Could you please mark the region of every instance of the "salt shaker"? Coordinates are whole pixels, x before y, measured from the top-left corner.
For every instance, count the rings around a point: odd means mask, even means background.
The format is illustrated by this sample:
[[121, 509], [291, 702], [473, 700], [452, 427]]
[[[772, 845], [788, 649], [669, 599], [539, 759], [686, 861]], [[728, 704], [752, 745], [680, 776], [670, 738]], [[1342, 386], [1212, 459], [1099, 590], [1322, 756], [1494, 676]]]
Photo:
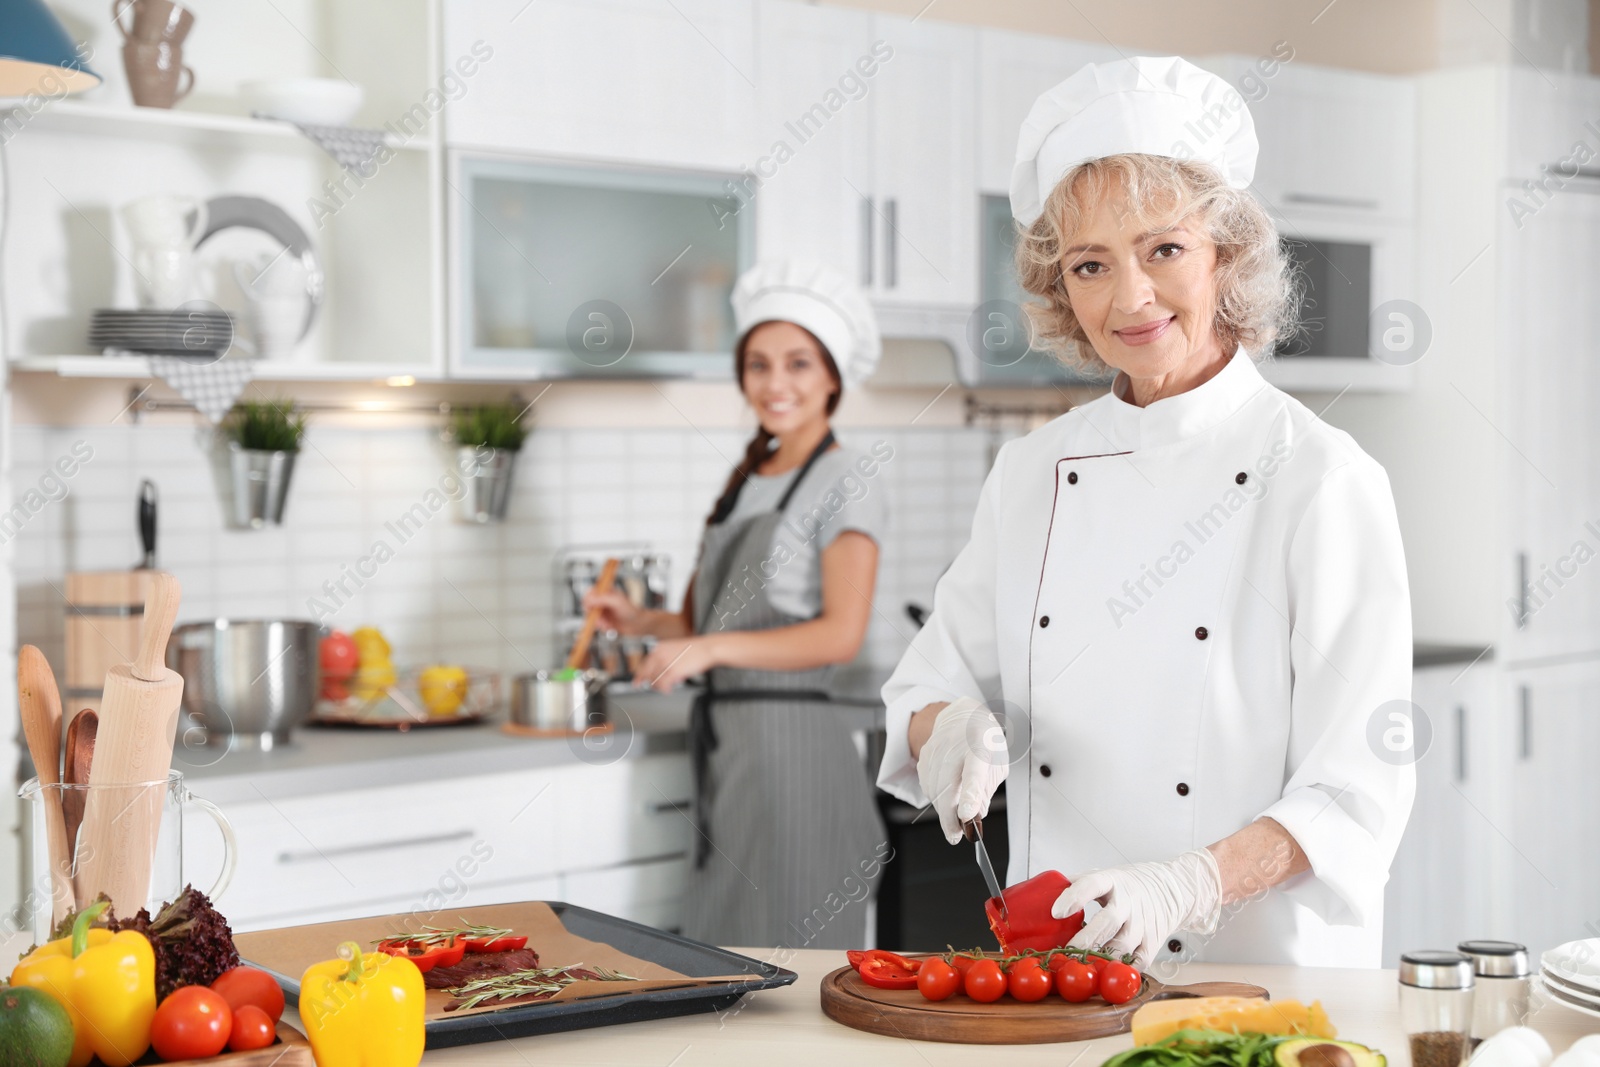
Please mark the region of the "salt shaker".
[[1467, 1042], [1473, 1019], [1474, 967], [1471, 958], [1459, 952], [1420, 950], [1401, 954], [1399, 966], [1399, 1006], [1402, 1027], [1409, 1037], [1412, 1067], [1459, 1067], [1467, 1054]]
[[1530, 968], [1526, 946], [1512, 942], [1489, 940], [1462, 941], [1457, 949], [1472, 960], [1476, 979], [1471, 1027], [1469, 1037], [1469, 1051], [1474, 1050], [1480, 1042], [1507, 1028], [1525, 1024], [1530, 1008]]

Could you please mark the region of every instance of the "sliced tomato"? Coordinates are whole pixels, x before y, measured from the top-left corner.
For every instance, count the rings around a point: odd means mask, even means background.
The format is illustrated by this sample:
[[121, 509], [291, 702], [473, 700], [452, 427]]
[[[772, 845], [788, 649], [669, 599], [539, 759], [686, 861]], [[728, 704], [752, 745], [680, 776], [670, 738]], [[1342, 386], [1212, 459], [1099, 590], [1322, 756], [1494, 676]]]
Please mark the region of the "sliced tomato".
[[382, 941], [377, 945], [378, 951], [408, 959], [422, 972], [426, 973], [436, 967], [448, 967], [461, 963], [467, 947], [463, 940], [453, 938], [447, 942], [428, 944], [414, 941], [396, 940]]
[[917, 989], [917, 974], [921, 961], [910, 961], [897, 957], [893, 959], [869, 956], [862, 963], [858, 970], [863, 981], [877, 988], [897, 990]]
[[525, 947], [528, 939], [526, 935], [520, 936], [507, 936], [495, 938], [465, 938], [465, 951], [469, 953], [494, 953], [519, 950]]

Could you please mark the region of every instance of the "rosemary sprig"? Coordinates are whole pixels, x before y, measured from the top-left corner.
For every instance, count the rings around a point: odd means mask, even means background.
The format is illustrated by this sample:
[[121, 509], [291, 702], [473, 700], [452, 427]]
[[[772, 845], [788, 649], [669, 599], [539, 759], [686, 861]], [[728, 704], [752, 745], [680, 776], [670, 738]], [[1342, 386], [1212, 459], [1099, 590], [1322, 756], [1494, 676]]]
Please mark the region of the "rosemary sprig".
[[[638, 981], [634, 977], [602, 967], [584, 969], [579, 964], [561, 968], [535, 968], [475, 980], [446, 991], [453, 997], [464, 1002], [456, 1006], [456, 1010], [466, 1010], [488, 1002], [532, 996], [551, 997], [578, 980], [625, 981]], [[581, 969], [585, 972], [576, 977], [572, 972]]]
[[407, 944], [416, 943], [427, 945], [444, 943], [454, 939], [480, 938], [489, 941], [511, 936], [513, 931], [509, 928], [501, 928], [483, 925], [466, 924], [463, 918], [463, 926], [456, 928], [448, 928], [424, 926], [421, 933], [403, 934], [375, 940], [374, 944], [385, 942], [396, 944]]

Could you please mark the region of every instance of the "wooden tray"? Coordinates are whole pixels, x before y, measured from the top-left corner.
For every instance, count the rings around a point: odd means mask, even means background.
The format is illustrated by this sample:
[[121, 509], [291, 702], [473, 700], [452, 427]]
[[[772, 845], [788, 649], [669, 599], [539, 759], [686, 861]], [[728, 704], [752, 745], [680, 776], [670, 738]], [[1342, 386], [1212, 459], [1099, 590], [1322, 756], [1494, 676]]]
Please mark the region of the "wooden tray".
[[[262, 1049], [242, 1052], [223, 1053], [215, 1057], [181, 1061], [162, 1061], [152, 1051], [138, 1061], [136, 1066], [161, 1064], [165, 1067], [316, 1067], [312, 1050], [304, 1035], [289, 1025], [279, 1022], [276, 1029], [277, 1043]], [[91, 1067], [97, 1067], [100, 1061], [94, 1060]]]
[[506, 721], [501, 728], [504, 733], [515, 736], [534, 738], [573, 738], [584, 737], [594, 734], [606, 735], [614, 732], [614, 724], [609, 722], [602, 726], [591, 727], [584, 730], [556, 729], [540, 729]]
[[1270, 997], [1264, 988], [1244, 983], [1213, 982], [1168, 986], [1146, 975], [1139, 995], [1124, 1005], [1111, 1005], [1097, 999], [1074, 1004], [1052, 995], [1037, 1003], [1023, 1003], [1006, 997], [985, 1005], [959, 994], [940, 1002], [926, 1000], [918, 990], [884, 990], [867, 985], [852, 967], [847, 966], [829, 973], [821, 982], [821, 1006], [827, 1016], [849, 1027], [880, 1035], [930, 1041], [978, 1044], [1028, 1044], [1078, 1041], [1129, 1032], [1133, 1011], [1154, 1000], [1210, 996]]

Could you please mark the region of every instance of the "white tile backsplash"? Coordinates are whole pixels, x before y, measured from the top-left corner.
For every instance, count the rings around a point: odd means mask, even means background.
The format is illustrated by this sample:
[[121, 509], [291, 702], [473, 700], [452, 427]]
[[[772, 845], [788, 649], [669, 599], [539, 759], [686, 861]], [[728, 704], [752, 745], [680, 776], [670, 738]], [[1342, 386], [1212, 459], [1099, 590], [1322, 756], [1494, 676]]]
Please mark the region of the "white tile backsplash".
[[[9, 545], [18, 584], [18, 640], [38, 644], [59, 664], [62, 651], [64, 576], [70, 570], [125, 570], [139, 559], [135, 499], [141, 478], [156, 480], [160, 495], [158, 561], [184, 583], [182, 622], [228, 615], [313, 617], [320, 608], [342, 629], [376, 624], [390, 637], [401, 662], [453, 659], [513, 673], [553, 662], [554, 554], [565, 545], [643, 541], [672, 556], [674, 602], [680, 597], [693, 565], [703, 521], [748, 439], [739, 431], [536, 429], [519, 457], [508, 522], [494, 527], [458, 522], [453, 504], [435, 513], [412, 511], [446, 477], [452, 457], [432, 430], [313, 428], [297, 463], [283, 527], [249, 532], [226, 529], [205, 433], [182, 425], [13, 428], [14, 484], [24, 491], [80, 441], [95, 450], [68, 482], [68, 495], [34, 513]], [[985, 431], [853, 428], [839, 432], [844, 443], [867, 449], [881, 439], [895, 450], [877, 475], [894, 508], [880, 563], [876, 605], [863, 655], [876, 665], [893, 666], [915, 629], [903, 609], [909, 599], [929, 606], [934, 582], [965, 541], [992, 444]], [[409, 512], [424, 518], [402, 538], [396, 523]]]

